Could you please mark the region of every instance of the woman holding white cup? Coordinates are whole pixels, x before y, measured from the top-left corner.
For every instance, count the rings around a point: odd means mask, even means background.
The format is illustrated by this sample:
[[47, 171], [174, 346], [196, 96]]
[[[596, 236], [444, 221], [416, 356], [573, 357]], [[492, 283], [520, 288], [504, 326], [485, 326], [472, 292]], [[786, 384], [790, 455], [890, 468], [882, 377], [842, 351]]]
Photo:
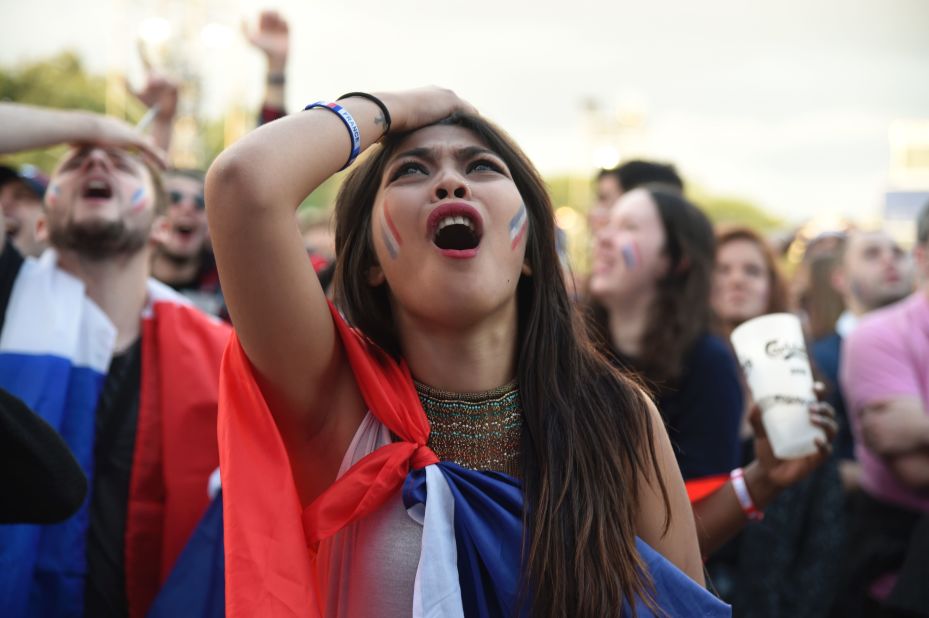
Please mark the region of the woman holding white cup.
[[[766, 430], [770, 448], [764, 456], [800, 457], [817, 453], [816, 441], [824, 439], [823, 429], [810, 422], [809, 404], [815, 401], [814, 384], [798, 318], [786, 312], [788, 304], [787, 286], [772, 248], [759, 233], [747, 227], [733, 226], [718, 230], [712, 301], [720, 335], [730, 338], [741, 358], [748, 392], [744, 432], [746, 448], [751, 449], [752, 433]], [[844, 498], [835, 459], [829, 459], [803, 480], [784, 490], [766, 509], [764, 526], [749, 526], [726, 552], [708, 565], [711, 575], [737, 612], [752, 607], [766, 607], [782, 615], [793, 615], [793, 608], [802, 607], [808, 616], [825, 615], [836, 592], [834, 557], [842, 552], [844, 537], [841, 521]], [[757, 399], [763, 420], [754, 432], [748, 420]], [[797, 572], [804, 573], [805, 586], [798, 590], [794, 580]]]
[[[702, 477], [684, 473], [691, 495], [703, 556], [707, 556], [741, 530], [748, 518], [757, 518], [778, 493], [810, 472], [822, 462], [830, 450], [829, 441], [835, 430], [834, 415], [826, 404], [810, 404], [811, 420], [825, 431], [828, 438], [817, 444], [818, 453], [799, 459], [780, 460], [774, 456], [756, 408], [749, 417], [755, 433], [755, 460], [745, 467], [737, 467], [740, 456], [737, 434], [744, 400], [738, 385], [703, 401], [688, 397], [672, 416], [662, 403], [676, 394], [678, 385], [643, 360], [652, 355], [656, 336], [681, 327], [683, 355], [665, 361], [678, 376], [706, 369], [708, 361], [714, 364], [708, 380], [720, 384], [739, 384], [738, 371], [730, 356], [728, 361], [718, 351], [721, 342], [710, 335], [710, 299], [715, 252], [713, 228], [701, 211], [675, 191], [659, 186], [650, 186], [624, 194], [613, 208], [609, 222], [598, 234], [590, 283], [591, 296], [595, 299], [594, 318], [602, 330], [609, 349], [604, 350], [626, 368], [636, 372], [658, 391], [657, 404], [667, 423], [673, 442], [702, 449], [706, 457], [719, 457], [710, 443], [694, 440], [694, 434], [707, 430], [706, 422], [725, 422], [726, 426], [711, 428], [737, 438], [726, 440], [720, 448], [733, 451], [725, 454], [733, 469], [708, 470]], [[713, 350], [694, 360], [693, 350]], [[686, 295], [673, 295], [671, 289], [686, 289]], [[728, 406], [726, 413], [718, 413], [722, 405]]]

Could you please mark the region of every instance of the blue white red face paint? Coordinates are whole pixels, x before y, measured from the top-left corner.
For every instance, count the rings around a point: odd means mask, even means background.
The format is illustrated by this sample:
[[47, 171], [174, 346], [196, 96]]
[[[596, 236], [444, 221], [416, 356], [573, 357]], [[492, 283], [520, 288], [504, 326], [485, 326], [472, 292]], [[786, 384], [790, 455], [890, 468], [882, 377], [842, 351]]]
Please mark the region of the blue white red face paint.
[[382, 238], [385, 245], [391, 258], [395, 260], [398, 256], [402, 243], [402, 239], [391, 217], [388, 203], [385, 202], [382, 211]]
[[621, 248], [624, 263], [627, 270], [635, 270], [641, 262], [641, 257], [639, 247], [635, 241], [624, 244]]
[[528, 216], [525, 204], [521, 204], [519, 210], [514, 217], [510, 220], [509, 227], [509, 233], [511, 241], [511, 250], [515, 250], [524, 236], [528, 227]]
[[139, 187], [132, 195], [130, 201], [131, 211], [136, 212], [143, 210], [149, 203], [149, 199], [146, 191], [144, 187]]
[[47, 205], [53, 207], [57, 205], [60, 195], [60, 188], [56, 182], [52, 181], [49, 185], [45, 197], [45, 201]]

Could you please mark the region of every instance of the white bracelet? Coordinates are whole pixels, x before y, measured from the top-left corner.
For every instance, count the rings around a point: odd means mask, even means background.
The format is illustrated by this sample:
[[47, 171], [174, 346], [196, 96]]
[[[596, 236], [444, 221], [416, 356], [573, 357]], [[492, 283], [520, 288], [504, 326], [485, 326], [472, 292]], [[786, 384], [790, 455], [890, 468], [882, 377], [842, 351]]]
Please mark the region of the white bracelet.
[[730, 477], [734, 491], [742, 509], [746, 516], [751, 520], [762, 520], [765, 514], [755, 506], [744, 478], [744, 473], [742, 468], [737, 468], [731, 472]]

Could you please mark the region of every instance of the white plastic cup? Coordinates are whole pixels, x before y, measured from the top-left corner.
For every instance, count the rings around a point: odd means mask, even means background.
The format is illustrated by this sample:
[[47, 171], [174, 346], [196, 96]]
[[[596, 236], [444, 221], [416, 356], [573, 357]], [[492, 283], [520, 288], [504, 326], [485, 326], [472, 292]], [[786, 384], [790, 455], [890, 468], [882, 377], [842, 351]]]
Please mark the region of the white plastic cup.
[[816, 401], [813, 385], [813, 378], [800, 321], [796, 316], [788, 313], [776, 313], [758, 317], [742, 323], [731, 333], [731, 340], [754, 400], [760, 407], [764, 426], [774, 454], [781, 459], [798, 458], [818, 452], [814, 440], [826, 438], [823, 430], [812, 424], [808, 407]]

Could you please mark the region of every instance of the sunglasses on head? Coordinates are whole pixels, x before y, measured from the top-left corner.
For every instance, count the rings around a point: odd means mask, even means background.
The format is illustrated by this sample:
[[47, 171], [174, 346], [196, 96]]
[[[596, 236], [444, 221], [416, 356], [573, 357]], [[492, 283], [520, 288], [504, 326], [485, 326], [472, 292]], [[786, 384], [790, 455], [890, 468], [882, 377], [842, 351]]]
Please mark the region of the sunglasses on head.
[[192, 199], [197, 209], [201, 210], [205, 209], [205, 202], [203, 194], [191, 194], [178, 191], [169, 191], [169, 196], [171, 204], [176, 205], [182, 202], [185, 197]]

